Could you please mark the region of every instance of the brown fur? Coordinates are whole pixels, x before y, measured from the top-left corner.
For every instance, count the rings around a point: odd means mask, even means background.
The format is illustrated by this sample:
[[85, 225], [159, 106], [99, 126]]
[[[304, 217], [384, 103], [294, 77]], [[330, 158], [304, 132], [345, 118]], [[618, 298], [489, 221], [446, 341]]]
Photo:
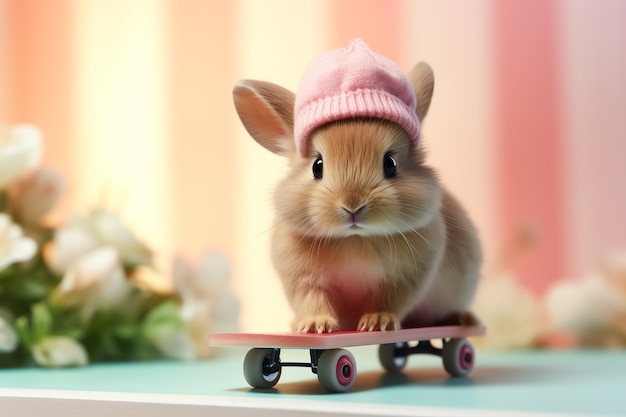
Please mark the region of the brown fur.
[[[392, 122], [369, 119], [351, 119], [326, 125], [313, 132], [307, 158], [298, 155], [293, 144], [293, 94], [274, 84], [245, 80], [236, 86], [234, 92], [236, 107], [245, 126], [253, 137], [267, 149], [289, 157], [289, 171], [275, 192], [276, 222], [272, 237], [272, 258], [295, 316], [292, 327], [298, 332], [329, 332], [339, 330], [370, 330], [476, 321], [468, 310], [478, 282], [481, 259], [481, 250], [475, 229], [461, 206], [440, 184], [435, 172], [425, 164], [424, 150], [412, 146], [404, 131]], [[432, 70], [425, 64], [418, 64], [409, 76], [420, 102], [416, 113], [423, 118], [428, 110], [433, 88]], [[393, 178], [384, 178], [383, 158], [390, 151], [398, 163], [398, 175]], [[322, 155], [324, 166], [323, 179], [315, 180], [311, 171], [313, 162]], [[356, 227], [349, 212], [356, 213]]]

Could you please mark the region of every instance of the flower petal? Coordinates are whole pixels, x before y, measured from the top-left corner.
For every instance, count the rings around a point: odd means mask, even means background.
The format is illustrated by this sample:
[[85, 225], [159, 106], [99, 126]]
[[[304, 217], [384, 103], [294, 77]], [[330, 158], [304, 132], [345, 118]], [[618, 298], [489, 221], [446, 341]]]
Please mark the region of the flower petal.
[[61, 274], [66, 272], [74, 262], [75, 262], [82, 256], [88, 253], [98, 247], [98, 242], [88, 232], [81, 228], [69, 226], [64, 228], [59, 229], [55, 232], [54, 239], [54, 243], [46, 259], [50, 267], [56, 272]]
[[126, 264], [137, 265], [150, 265], [152, 254], [148, 248], [134, 236], [118, 216], [106, 210], [100, 209], [93, 212], [90, 217], [91, 223], [93, 230], [102, 243], [113, 246], [118, 250], [122, 259]]
[[38, 164], [41, 158], [42, 150], [42, 144], [41, 135], [38, 129], [31, 125], [18, 125], [13, 127], [3, 134], [7, 137], [3, 141], [0, 137], [0, 189], [6, 188], [10, 184], [16, 180], [24, 171], [33, 167]]
[[23, 236], [21, 228], [12, 222], [9, 216], [4, 213], [0, 213], [0, 270], [13, 263], [25, 261], [29, 259], [36, 253], [37, 247], [36, 243], [33, 239]]
[[18, 344], [18, 337], [16, 332], [8, 321], [0, 314], [0, 353], [8, 353], [12, 352], [17, 348]]
[[84, 366], [88, 364], [88, 355], [84, 347], [77, 341], [68, 337], [47, 337], [32, 348], [32, 353], [35, 360], [39, 365], [50, 368]]
[[63, 279], [60, 285], [61, 290], [65, 292], [89, 287], [102, 282], [118, 268], [118, 258], [117, 253], [112, 247], [100, 247], [80, 257], [73, 265], [65, 276], [72, 279]]
[[23, 224], [34, 224], [53, 208], [60, 196], [62, 189], [63, 183], [60, 175], [53, 171], [44, 168], [40, 168], [33, 173], [17, 183], [12, 189], [13, 192], [10, 199], [12, 212]]

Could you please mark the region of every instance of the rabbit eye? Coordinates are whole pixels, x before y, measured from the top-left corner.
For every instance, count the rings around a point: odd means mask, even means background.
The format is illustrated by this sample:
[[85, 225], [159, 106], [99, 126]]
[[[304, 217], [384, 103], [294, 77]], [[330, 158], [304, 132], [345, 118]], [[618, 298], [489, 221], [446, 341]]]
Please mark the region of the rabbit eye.
[[386, 153], [383, 160], [383, 164], [384, 176], [387, 178], [391, 178], [396, 176], [397, 174], [397, 163], [394, 157], [389, 153]]
[[318, 156], [314, 162], [312, 168], [313, 175], [316, 180], [318, 180], [322, 179], [323, 175], [323, 161], [321, 156]]

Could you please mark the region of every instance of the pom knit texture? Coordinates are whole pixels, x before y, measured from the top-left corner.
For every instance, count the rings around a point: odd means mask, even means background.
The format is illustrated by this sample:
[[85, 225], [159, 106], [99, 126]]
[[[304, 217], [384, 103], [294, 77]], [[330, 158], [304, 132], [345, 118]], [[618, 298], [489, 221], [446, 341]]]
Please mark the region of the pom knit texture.
[[305, 72], [296, 95], [294, 129], [297, 150], [303, 156], [307, 156], [309, 138], [315, 129], [330, 122], [352, 118], [363, 117], [378, 118], [395, 122], [405, 129], [414, 146], [419, 146], [420, 123], [415, 112], [416, 106], [416, 97], [407, 77], [401, 69], [389, 59], [373, 53], [362, 40], [356, 39], [346, 48], [333, 50], [321, 55], [311, 63]]

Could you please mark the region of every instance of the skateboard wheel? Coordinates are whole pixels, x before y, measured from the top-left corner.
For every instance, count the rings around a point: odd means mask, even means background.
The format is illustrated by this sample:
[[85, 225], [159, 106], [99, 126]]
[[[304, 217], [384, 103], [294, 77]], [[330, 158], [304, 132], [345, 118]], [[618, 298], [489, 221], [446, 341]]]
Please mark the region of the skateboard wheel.
[[378, 352], [379, 360], [384, 369], [389, 372], [401, 372], [406, 365], [407, 361], [407, 356], [399, 353], [400, 350], [408, 347], [408, 343], [404, 342], [397, 342], [399, 343], [384, 344], [380, 345]]
[[354, 384], [357, 370], [354, 356], [348, 351], [344, 349], [332, 349], [324, 352], [319, 358], [317, 371], [319, 383], [327, 390], [333, 392], [343, 392], [349, 390]]
[[244, 376], [249, 385], [255, 388], [271, 388], [277, 383], [281, 375], [281, 368], [279, 364], [272, 364], [274, 352], [273, 349], [265, 348], [256, 348], [250, 350], [246, 355], [244, 361]]
[[475, 356], [474, 350], [472, 344], [465, 339], [451, 339], [443, 344], [442, 357], [444, 368], [451, 376], [458, 377], [467, 376], [473, 368]]

